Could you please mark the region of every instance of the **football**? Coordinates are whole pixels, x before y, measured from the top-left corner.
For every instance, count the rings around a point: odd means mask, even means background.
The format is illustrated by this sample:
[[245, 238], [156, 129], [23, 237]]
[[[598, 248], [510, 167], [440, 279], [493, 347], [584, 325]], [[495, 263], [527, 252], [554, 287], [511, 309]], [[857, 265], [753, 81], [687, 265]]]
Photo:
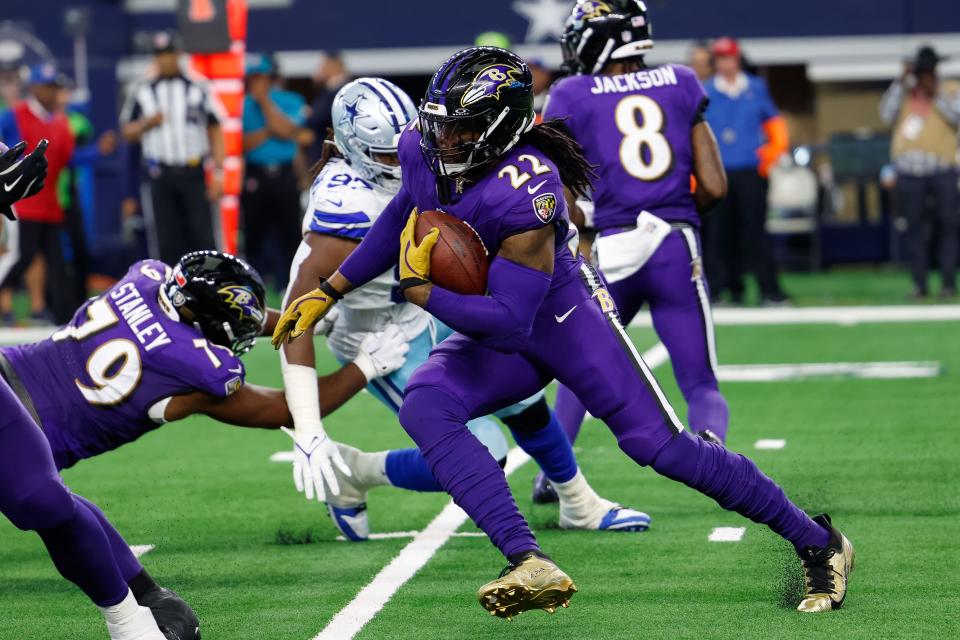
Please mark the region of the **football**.
[[438, 211], [426, 211], [419, 214], [415, 231], [415, 238], [418, 245], [434, 226], [440, 229], [439, 238], [431, 253], [430, 279], [434, 284], [459, 294], [468, 295], [482, 295], [486, 292], [487, 274], [489, 266], [489, 257], [482, 241], [474, 229], [467, 223], [451, 215]]

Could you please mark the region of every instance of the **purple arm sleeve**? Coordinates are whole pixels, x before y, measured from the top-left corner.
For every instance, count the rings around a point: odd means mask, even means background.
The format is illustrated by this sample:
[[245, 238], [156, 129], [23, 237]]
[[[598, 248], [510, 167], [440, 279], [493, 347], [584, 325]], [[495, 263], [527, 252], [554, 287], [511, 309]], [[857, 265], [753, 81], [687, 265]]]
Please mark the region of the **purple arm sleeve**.
[[406, 189], [402, 188], [399, 193], [391, 200], [355, 250], [351, 253], [338, 270], [355, 288], [359, 287], [388, 270], [397, 263], [399, 255], [399, 238], [413, 207], [412, 201]]
[[545, 273], [497, 256], [490, 266], [488, 277], [489, 296], [461, 295], [436, 286], [432, 288], [426, 310], [452, 328], [496, 350], [509, 353], [517, 350], [530, 333], [537, 313], [548, 291], [552, 277]]

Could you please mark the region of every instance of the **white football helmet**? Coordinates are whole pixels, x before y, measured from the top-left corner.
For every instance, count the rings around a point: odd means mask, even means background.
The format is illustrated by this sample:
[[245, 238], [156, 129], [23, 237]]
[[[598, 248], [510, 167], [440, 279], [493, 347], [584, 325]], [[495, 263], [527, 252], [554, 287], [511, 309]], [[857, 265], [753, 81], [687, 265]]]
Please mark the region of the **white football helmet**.
[[409, 96], [391, 82], [380, 78], [362, 77], [351, 82], [340, 89], [334, 98], [332, 109], [332, 117], [335, 145], [351, 167], [378, 189], [392, 194], [400, 189], [400, 166], [382, 161], [386, 155], [396, 157], [400, 134], [409, 123], [417, 117], [417, 110]]

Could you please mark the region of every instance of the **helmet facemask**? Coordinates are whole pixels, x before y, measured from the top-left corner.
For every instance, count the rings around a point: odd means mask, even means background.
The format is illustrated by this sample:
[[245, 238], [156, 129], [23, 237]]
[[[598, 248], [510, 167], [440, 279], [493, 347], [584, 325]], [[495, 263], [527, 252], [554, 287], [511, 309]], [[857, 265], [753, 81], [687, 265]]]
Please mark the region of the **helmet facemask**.
[[394, 195], [399, 191], [401, 184], [401, 171], [396, 143], [400, 140], [397, 134], [393, 146], [380, 146], [366, 143], [358, 137], [352, 137], [347, 140], [348, 149], [344, 149], [340, 144], [336, 145], [341, 154], [354, 169], [366, 180], [372, 183], [375, 188], [390, 195]]
[[489, 109], [475, 115], [456, 117], [444, 116], [421, 110], [420, 123], [422, 138], [421, 148], [435, 175], [452, 178], [460, 176], [495, 159], [513, 147], [519, 140], [521, 134], [529, 130], [534, 125], [534, 113], [528, 114], [520, 129], [512, 136], [507, 130], [501, 130], [501, 125], [512, 110], [507, 105], [500, 110]]

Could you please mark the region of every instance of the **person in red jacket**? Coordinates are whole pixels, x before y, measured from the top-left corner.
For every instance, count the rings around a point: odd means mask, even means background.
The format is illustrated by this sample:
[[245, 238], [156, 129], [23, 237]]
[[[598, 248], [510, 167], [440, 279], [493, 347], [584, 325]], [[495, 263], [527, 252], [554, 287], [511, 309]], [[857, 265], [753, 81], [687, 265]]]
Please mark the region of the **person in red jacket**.
[[29, 95], [0, 117], [0, 140], [10, 147], [24, 140], [33, 149], [43, 138], [50, 141], [46, 156], [48, 163], [48, 179], [40, 192], [19, 202], [17, 206], [18, 221], [9, 225], [8, 251], [0, 262], [0, 313], [6, 323], [12, 322], [12, 288], [23, 278], [29, 294], [32, 320], [49, 325], [60, 315], [68, 319], [72, 309], [66, 308], [61, 296], [51, 295], [52, 314], [47, 310], [46, 285], [48, 272], [58, 278], [65, 274], [61, 238], [65, 217], [57, 196], [57, 184], [60, 173], [71, 160], [74, 150], [74, 140], [66, 117], [58, 108], [57, 98], [61, 77], [53, 63], [41, 63], [29, 69]]

